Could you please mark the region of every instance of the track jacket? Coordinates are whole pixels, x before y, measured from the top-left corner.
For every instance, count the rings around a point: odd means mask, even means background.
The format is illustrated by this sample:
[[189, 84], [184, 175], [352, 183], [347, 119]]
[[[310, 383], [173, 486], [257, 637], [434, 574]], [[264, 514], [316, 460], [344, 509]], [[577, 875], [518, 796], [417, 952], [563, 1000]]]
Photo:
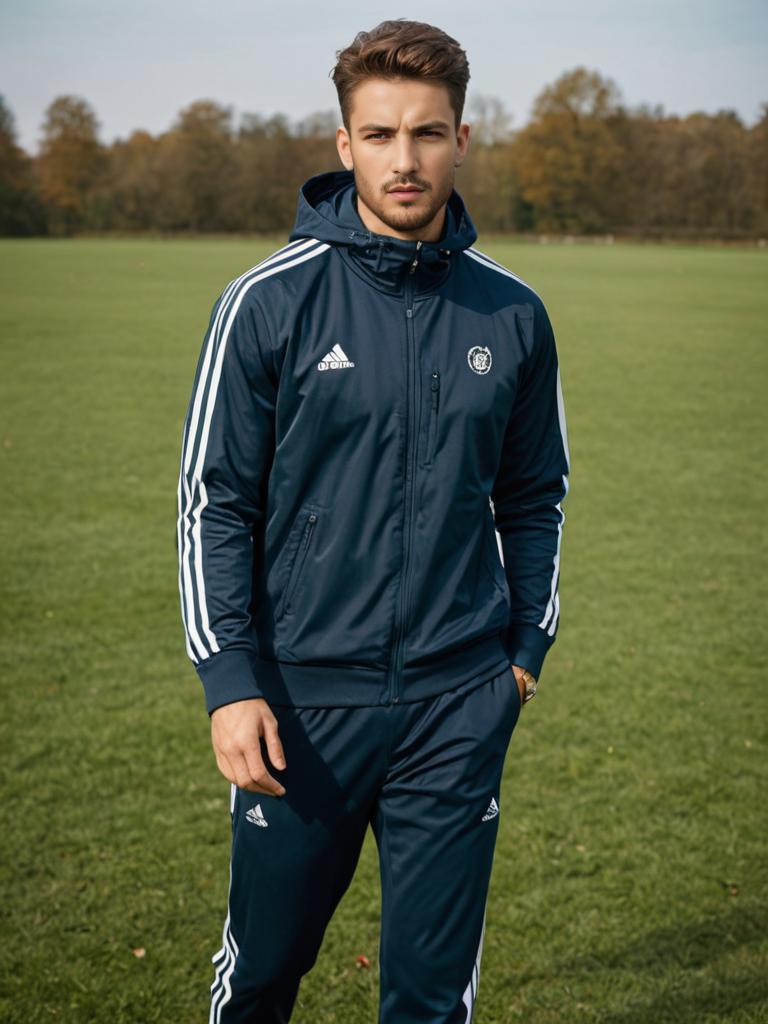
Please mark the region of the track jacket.
[[209, 713], [222, 704], [260, 696], [279, 706], [377, 705], [423, 699], [518, 663], [537, 676], [558, 629], [560, 557], [569, 456], [556, 344], [542, 299], [513, 273], [472, 246], [478, 234], [457, 191], [448, 200], [443, 236], [432, 243], [370, 233], [357, 213], [353, 172], [335, 171], [310, 177], [300, 190], [295, 225], [286, 245], [230, 283], [215, 302], [201, 351], [183, 429], [177, 531], [180, 596], [187, 651], [202, 681]]

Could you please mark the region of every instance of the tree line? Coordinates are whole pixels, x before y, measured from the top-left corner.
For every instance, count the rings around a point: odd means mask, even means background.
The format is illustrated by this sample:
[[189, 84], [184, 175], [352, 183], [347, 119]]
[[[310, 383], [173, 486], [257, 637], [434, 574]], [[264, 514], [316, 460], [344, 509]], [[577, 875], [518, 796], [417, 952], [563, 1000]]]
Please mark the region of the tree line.
[[[466, 118], [472, 126], [471, 154], [457, 173], [456, 185], [480, 231], [739, 238], [756, 238], [768, 235], [768, 103], [762, 103], [759, 121], [749, 128], [732, 109], [679, 117], [645, 105], [628, 109], [615, 82], [580, 66], [563, 74], [536, 97], [529, 123], [516, 131], [501, 100], [480, 96], [471, 100]], [[67, 235], [88, 232], [284, 233], [293, 225], [298, 188], [312, 174], [341, 167], [333, 141], [339, 118], [335, 111], [318, 112], [291, 123], [285, 115], [244, 114], [235, 125], [231, 107], [201, 99], [181, 110], [170, 130], [155, 136], [141, 129], [107, 146], [100, 141], [98, 118], [86, 99], [59, 95], [46, 109], [39, 152], [32, 157], [18, 145], [13, 114], [0, 96], [0, 235]]]

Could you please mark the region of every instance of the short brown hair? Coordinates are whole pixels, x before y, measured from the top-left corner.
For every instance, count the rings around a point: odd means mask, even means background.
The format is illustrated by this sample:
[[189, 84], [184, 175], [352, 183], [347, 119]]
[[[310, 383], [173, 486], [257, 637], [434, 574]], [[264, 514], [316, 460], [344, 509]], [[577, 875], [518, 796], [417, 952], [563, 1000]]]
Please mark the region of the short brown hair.
[[336, 52], [337, 62], [331, 73], [337, 91], [343, 122], [348, 131], [353, 90], [364, 80], [371, 77], [395, 78], [400, 77], [426, 79], [442, 83], [447, 87], [457, 131], [461, 122], [467, 84], [470, 76], [467, 56], [457, 41], [438, 28], [426, 23], [402, 19], [383, 21], [372, 30], [358, 32], [350, 46]]

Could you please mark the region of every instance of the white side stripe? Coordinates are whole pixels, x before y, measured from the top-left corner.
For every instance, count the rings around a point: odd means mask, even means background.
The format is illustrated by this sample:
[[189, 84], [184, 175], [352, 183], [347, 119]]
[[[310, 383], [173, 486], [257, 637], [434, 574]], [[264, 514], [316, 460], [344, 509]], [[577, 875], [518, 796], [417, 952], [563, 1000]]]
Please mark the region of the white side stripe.
[[[292, 243], [263, 261], [230, 284], [223, 294], [212, 325], [189, 418], [182, 456], [182, 468], [179, 488], [180, 530], [180, 589], [183, 596], [183, 616], [191, 647], [199, 658], [204, 660], [220, 649], [210, 625], [206, 597], [202, 561], [201, 515], [207, 503], [207, 495], [201, 477], [227, 342], [235, 318], [244, 297], [254, 284], [281, 271], [297, 265], [327, 250], [330, 246], [315, 239], [307, 239]], [[194, 468], [190, 471], [196, 447], [197, 451]]]
[[229, 913], [225, 923], [223, 938], [225, 956], [219, 965], [214, 983], [211, 987], [211, 1003], [209, 1019], [209, 1024], [220, 1024], [222, 1007], [232, 998], [231, 978], [234, 971], [239, 948], [232, 935]]
[[506, 276], [524, 285], [534, 294], [541, 298], [529, 284], [517, 275], [513, 273], [486, 254], [481, 252], [472, 246], [462, 251], [469, 257], [477, 262]]
[[[564, 491], [563, 499], [555, 506], [560, 516], [560, 520], [558, 524], [558, 535], [550, 588], [550, 595], [543, 618], [537, 625], [541, 628], [546, 628], [549, 635], [554, 635], [559, 615], [559, 574], [562, 534], [565, 515], [561, 504], [568, 492], [568, 480], [566, 475], [562, 476]], [[551, 620], [547, 626], [551, 616]]]
[[481, 932], [475, 963], [473, 967], [471, 976], [461, 1000], [468, 1011], [465, 1019], [464, 1024], [471, 1024], [473, 1016], [474, 1007], [479, 987], [480, 968], [482, 953], [486, 920], [487, 908], [487, 901], [486, 901]]
[[562, 388], [561, 383], [560, 370], [558, 364], [557, 375], [557, 394], [558, 416], [561, 435], [567, 464], [570, 471], [570, 455], [568, 441]]
[[[222, 934], [222, 948], [212, 959], [212, 963], [217, 966], [214, 981], [211, 987], [211, 1003], [209, 1019], [209, 1024], [220, 1024], [221, 1009], [231, 997], [231, 977], [235, 967], [236, 959], [239, 949], [231, 931], [231, 911], [232, 863], [230, 857], [229, 878], [229, 889], [227, 899], [227, 914]], [[230, 815], [234, 816], [237, 788], [235, 784], [231, 784], [230, 795]]]
[[[179, 588], [182, 617], [184, 627], [186, 651], [189, 658], [196, 663], [197, 659], [190, 642], [190, 624], [188, 619], [182, 572], [179, 571]], [[178, 488], [178, 500], [177, 507], [178, 511], [177, 528], [177, 555], [180, 565], [183, 550], [182, 527], [182, 484], [183, 474], [180, 469]], [[182, 440], [182, 451], [186, 440], [186, 431]]]
[[[559, 581], [560, 557], [563, 526], [566, 517], [561, 503], [567, 495], [569, 487], [567, 475], [562, 476], [564, 492], [563, 497], [556, 507], [560, 516], [557, 545], [554, 560], [550, 596], [543, 618], [539, 624], [540, 628], [546, 628], [549, 635], [554, 635], [559, 617]], [[570, 472], [570, 455], [559, 365], [557, 371], [557, 397], [558, 419], [562, 443], [568, 472]]]

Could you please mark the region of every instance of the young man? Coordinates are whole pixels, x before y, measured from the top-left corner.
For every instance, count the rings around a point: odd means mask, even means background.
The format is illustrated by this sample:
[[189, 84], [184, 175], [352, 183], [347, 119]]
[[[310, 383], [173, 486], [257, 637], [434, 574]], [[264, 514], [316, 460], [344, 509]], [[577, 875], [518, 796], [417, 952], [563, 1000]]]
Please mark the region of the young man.
[[500, 812], [500, 784], [506, 751], [523, 702], [530, 698], [559, 623], [559, 567], [569, 458], [555, 339], [544, 305], [530, 286], [473, 246], [477, 234], [453, 182], [468, 149], [470, 129], [461, 119], [469, 71], [458, 42], [432, 26], [402, 19], [383, 23], [339, 53], [333, 74], [344, 120], [336, 139], [344, 170], [317, 175], [303, 184], [290, 243], [229, 284], [213, 307], [184, 426], [178, 517], [181, 604], [188, 652], [203, 682], [218, 767], [230, 782], [233, 838], [228, 910], [212, 988], [211, 1022], [288, 1022], [304, 975], [316, 960], [326, 926], [352, 878], [368, 825], [376, 837], [381, 866], [382, 924], [380, 948], [381, 1024], [470, 1022], [478, 989], [487, 895]]

